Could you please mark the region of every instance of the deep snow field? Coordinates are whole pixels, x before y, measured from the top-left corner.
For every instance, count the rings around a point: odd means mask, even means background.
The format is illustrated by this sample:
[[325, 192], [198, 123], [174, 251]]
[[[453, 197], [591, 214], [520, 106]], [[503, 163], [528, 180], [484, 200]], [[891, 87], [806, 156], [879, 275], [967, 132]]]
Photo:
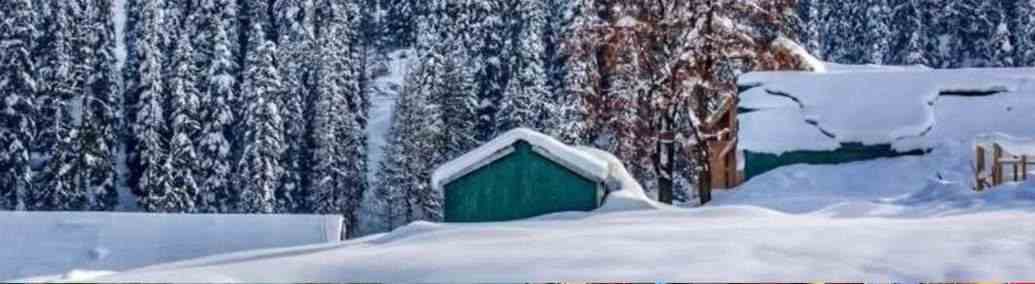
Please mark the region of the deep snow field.
[[[73, 275], [74, 281], [122, 282], [313, 282], [367, 281], [384, 282], [510, 282], [533, 281], [647, 281], [670, 280], [701, 281], [847, 280], [886, 281], [1005, 280], [1035, 279], [1035, 182], [1007, 185], [980, 194], [948, 182], [914, 180], [893, 173], [904, 170], [921, 171], [922, 156], [854, 163], [844, 166], [794, 166], [773, 171], [735, 191], [717, 194], [714, 206], [692, 209], [674, 208], [645, 201], [638, 186], [623, 179], [623, 190], [611, 196], [599, 211], [586, 213], [560, 213], [517, 222], [469, 224], [414, 223], [394, 231], [340, 243], [236, 253], [136, 269], [117, 274]], [[866, 184], [865, 179], [887, 179], [879, 183], [891, 188]], [[870, 171], [859, 178], [852, 178], [849, 172]], [[848, 177], [842, 184], [825, 175]], [[611, 175], [626, 175], [624, 169], [617, 169]], [[604, 154], [580, 148], [592, 154]]]
[[[1035, 75], [1030, 69], [931, 71], [921, 67], [831, 66], [822, 68], [826, 73], [754, 73], [742, 78], [742, 83], [759, 86], [745, 93], [743, 105], [756, 111], [743, 115], [742, 148], [774, 154], [798, 150], [828, 150], [848, 142], [889, 143], [899, 150], [926, 149], [929, 154], [834, 165], [794, 165], [770, 171], [731, 191], [716, 192], [714, 202], [700, 208], [675, 208], [651, 202], [614, 157], [586, 147], [578, 150], [608, 162], [608, 176], [619, 180], [622, 190], [612, 193], [598, 211], [561, 213], [515, 222], [468, 224], [413, 223], [390, 232], [338, 243], [239, 252], [126, 270], [119, 273], [82, 271], [39, 280], [106, 282], [392, 282], [689, 281], [857, 281], [882, 282], [1035, 280], [1035, 182], [1008, 184], [979, 193], [971, 190], [973, 146], [983, 137], [1035, 137], [1035, 85], [1028, 84]], [[823, 94], [848, 93], [858, 101], [843, 102]], [[392, 108], [375, 108], [374, 125]], [[987, 94], [976, 96], [944, 95], [962, 91]], [[382, 143], [375, 132], [370, 144]], [[382, 82], [390, 86], [397, 77]], [[861, 108], [881, 111], [859, 112]]]

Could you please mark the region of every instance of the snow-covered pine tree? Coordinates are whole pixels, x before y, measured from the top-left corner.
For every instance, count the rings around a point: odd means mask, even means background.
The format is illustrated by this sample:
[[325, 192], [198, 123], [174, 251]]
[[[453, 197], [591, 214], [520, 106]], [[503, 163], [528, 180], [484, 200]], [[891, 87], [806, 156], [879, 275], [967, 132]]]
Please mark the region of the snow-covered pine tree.
[[[238, 204], [238, 192], [231, 188], [231, 145], [228, 137], [231, 132], [230, 127], [234, 120], [231, 104], [237, 100], [233, 91], [235, 84], [235, 67], [229, 39], [221, 20], [208, 20], [213, 26], [212, 37], [203, 46], [212, 51], [211, 58], [205, 66], [204, 87], [201, 98], [201, 133], [195, 142], [199, 151], [198, 161], [201, 167], [196, 179], [200, 186], [200, 191], [203, 195], [202, 212], [235, 212], [234, 204]], [[219, 17], [214, 12], [211, 17]]]
[[327, 214], [342, 214], [345, 218], [346, 234], [353, 234], [358, 224], [356, 214], [365, 189], [365, 162], [362, 158], [363, 131], [350, 107], [350, 101], [359, 101], [358, 97], [362, 95], [358, 84], [359, 74], [355, 74], [352, 67], [354, 56], [349, 52], [358, 38], [348, 19], [356, 16], [358, 9], [350, 0], [322, 0], [316, 4], [316, 24], [321, 27], [318, 34], [318, 55], [314, 56], [316, 70], [313, 93], [315, 105], [309, 139], [312, 146], [309, 153], [311, 161], [307, 187], [309, 201], [315, 212]]
[[202, 170], [198, 158], [195, 142], [201, 131], [201, 125], [199, 121], [200, 95], [195, 86], [197, 78], [193, 60], [193, 50], [188, 34], [179, 36], [172, 58], [174, 63], [169, 81], [170, 111], [169, 124], [171, 132], [169, 146], [169, 163], [172, 170], [169, 185], [176, 200], [176, 208], [169, 208], [170, 211], [189, 213], [201, 212], [206, 204], [196, 180], [197, 173]]
[[956, 27], [959, 34], [960, 43], [959, 44], [958, 57], [962, 62], [961, 67], [986, 67], [990, 65], [994, 51], [992, 40], [996, 24], [996, 12], [992, 6], [991, 1], [963, 0], [956, 3], [959, 13], [961, 26]]
[[[562, 94], [564, 90], [564, 81], [567, 74], [567, 54], [563, 52], [562, 45], [565, 40], [564, 34], [566, 27], [570, 25], [573, 19], [571, 9], [573, 0], [544, 0], [546, 17], [542, 35], [543, 41], [543, 50], [544, 66], [546, 73], [546, 82], [550, 102], [560, 107], [565, 98]], [[556, 130], [558, 122], [563, 122], [563, 118], [559, 118], [557, 113], [547, 113], [547, 131], [551, 132]]]
[[[274, 64], [275, 60], [276, 48], [272, 41], [265, 41], [258, 49], [250, 53], [246, 62], [247, 69], [244, 76], [242, 96], [247, 104], [243, 119], [244, 135], [241, 139], [244, 147], [242, 157], [236, 166], [234, 187], [241, 192], [241, 204], [238, 205], [242, 212], [253, 213], [274, 213], [276, 208], [276, 192], [285, 171], [280, 162], [284, 149], [284, 123], [280, 114], [283, 91], [279, 71]], [[262, 26], [257, 22], [250, 31], [253, 42], [265, 39]]]
[[423, 13], [424, 0], [384, 0], [382, 6], [386, 8], [386, 14], [384, 22], [386, 33], [389, 37], [388, 42], [389, 47], [394, 48], [400, 48], [412, 46], [416, 39], [417, 20]]
[[930, 47], [930, 40], [926, 36], [926, 30], [927, 26], [921, 10], [920, 0], [895, 0], [892, 9], [892, 19], [896, 20], [895, 29], [895, 35], [892, 39], [891, 49], [893, 53], [890, 58], [890, 63], [906, 65], [929, 65], [927, 53]]
[[1015, 15], [1011, 17], [1014, 21], [1013, 28], [1015, 51], [1014, 59], [1017, 66], [1035, 66], [1035, 0], [1018, 0], [1013, 11]]
[[803, 20], [803, 25], [800, 33], [800, 37], [804, 47], [815, 56], [818, 58], [823, 58], [822, 47], [823, 36], [821, 32], [821, 27], [826, 23], [822, 12], [825, 11], [826, 1], [820, 0], [801, 0], [799, 3], [799, 8], [798, 12]]
[[0, 3], [0, 42], [0, 47], [5, 51], [0, 53], [0, 108], [0, 145], [5, 145], [0, 150], [0, 209], [9, 210], [25, 210], [28, 195], [32, 192], [31, 147], [34, 143], [32, 134], [36, 131], [33, 115], [37, 111], [33, 99], [37, 90], [36, 72], [31, 54], [36, 32], [34, 25], [36, 16], [32, 1], [28, 0], [13, 0]]
[[136, 121], [136, 107], [138, 103], [138, 93], [134, 88], [138, 85], [137, 81], [140, 64], [136, 53], [139, 34], [139, 24], [141, 15], [142, 0], [126, 0], [123, 4], [126, 17], [123, 30], [122, 39], [125, 51], [125, 60], [122, 67], [122, 91], [120, 104], [121, 114], [118, 122], [120, 126], [117, 132], [121, 146], [125, 152], [124, 161], [128, 170], [125, 174], [126, 184], [137, 197], [142, 195], [137, 186], [139, 183], [141, 163], [138, 153], [138, 143], [133, 126]]
[[[231, 39], [240, 42], [241, 49], [235, 53], [242, 60], [238, 63], [242, 68], [245, 73], [247, 68], [246, 63], [250, 52], [257, 51], [260, 46], [267, 40], [276, 40], [278, 33], [274, 24], [276, 18], [271, 15], [273, 10], [270, 9], [276, 6], [276, 0], [237, 0], [236, 6], [241, 10], [237, 14], [237, 21], [240, 38]], [[263, 28], [262, 33], [263, 37], [260, 42], [255, 40], [256, 36], [252, 34], [252, 30], [255, 24]], [[245, 78], [241, 78], [242, 83]]]
[[555, 91], [555, 102], [559, 108], [550, 118], [552, 121], [548, 123], [554, 127], [548, 134], [568, 144], [582, 144], [587, 143], [587, 134], [591, 129], [589, 114], [585, 101], [589, 98], [594, 97], [599, 98], [600, 74], [597, 53], [601, 50], [598, 30], [601, 24], [594, 11], [595, 5], [593, 0], [574, 0], [566, 3], [564, 10], [570, 12], [561, 28], [560, 37], [566, 39], [559, 44], [558, 53], [563, 62], [563, 77], [562, 88]]
[[163, 97], [160, 62], [163, 55], [158, 47], [160, 42], [159, 35], [162, 18], [158, 0], [141, 0], [136, 38], [136, 61], [139, 65], [136, 74], [137, 78], [128, 90], [137, 97], [136, 116], [133, 125], [133, 130], [137, 143], [137, 156], [140, 175], [136, 186], [140, 208], [150, 212], [172, 212], [179, 207], [170, 186], [171, 174], [166, 136], [168, 132], [163, 114]]
[[381, 224], [380, 231], [390, 231], [403, 224], [407, 221], [407, 211], [404, 187], [408, 185], [407, 175], [404, 171], [406, 166], [405, 155], [401, 150], [405, 139], [398, 134], [399, 127], [396, 119], [389, 130], [386, 144], [383, 149], [384, 157], [379, 166], [379, 170], [375, 175], [372, 185], [376, 199], [374, 199], [376, 216]]
[[982, 0], [960, 0], [958, 1], [943, 1], [936, 16], [939, 20], [936, 38], [940, 39], [938, 56], [943, 68], [973, 67], [977, 65], [977, 61], [974, 57], [973, 42], [978, 40], [978, 36], [982, 30], [980, 22], [983, 21], [983, 16], [977, 16], [978, 5]]
[[[604, 144], [597, 144], [611, 151], [620, 159], [624, 161], [631, 174], [639, 180], [649, 196], [658, 196], [656, 175], [650, 159], [654, 150], [653, 146], [657, 136], [644, 131], [649, 131], [650, 100], [647, 96], [647, 88], [650, 81], [650, 74], [641, 63], [646, 62], [646, 52], [650, 47], [646, 41], [656, 40], [655, 35], [640, 37], [640, 35], [652, 31], [648, 23], [644, 22], [642, 17], [651, 7], [643, 1], [621, 3], [614, 9], [617, 13], [610, 17], [610, 21], [611, 55], [609, 69], [610, 85], [606, 90], [609, 102], [605, 103], [613, 117], [607, 123], [606, 131], [614, 140]], [[676, 17], [668, 20], [677, 21]]]
[[854, 26], [855, 20], [853, 8], [855, 3], [848, 1], [829, 1], [824, 4], [829, 7], [829, 13], [827, 16], [822, 33], [824, 40], [824, 46], [821, 53], [825, 56], [825, 59], [833, 62], [850, 63], [854, 62], [850, 56], [853, 46], [857, 46], [862, 45], [853, 41], [854, 35], [859, 32]]
[[478, 112], [479, 118], [477, 128], [479, 132], [477, 139], [481, 141], [487, 141], [495, 137], [497, 133], [496, 124], [496, 116], [509, 76], [510, 65], [509, 57], [506, 51], [508, 49], [507, 42], [511, 39], [507, 35], [509, 28], [506, 21], [508, 5], [505, 0], [484, 0], [476, 2], [471, 12], [479, 22], [475, 25], [479, 28], [474, 31], [475, 45], [472, 49], [472, 66], [476, 67], [475, 76], [477, 84], [476, 91], [478, 95]]
[[471, 40], [465, 31], [471, 29], [469, 25], [471, 18], [468, 1], [450, 1], [447, 11], [452, 17], [444, 29], [445, 38], [434, 47], [441, 55], [442, 65], [441, 73], [443, 85], [441, 92], [435, 95], [432, 99], [439, 108], [443, 115], [438, 117], [442, 119], [441, 140], [439, 148], [441, 158], [436, 162], [441, 163], [457, 157], [479, 145], [477, 138], [477, 94], [475, 93], [474, 68], [467, 64], [470, 56], [468, 44]]
[[978, 51], [985, 59], [987, 67], [1010, 67], [1014, 66], [1014, 47], [1008, 21], [1009, 21], [1006, 8], [1003, 1], [985, 1], [980, 5], [980, 10], [985, 16], [987, 22], [985, 28], [988, 29], [983, 32], [985, 40], [979, 43]]
[[286, 147], [280, 163], [285, 168], [280, 187], [276, 192], [277, 207], [276, 211], [282, 213], [301, 213], [306, 212], [305, 191], [302, 184], [306, 169], [303, 165], [305, 161], [307, 125], [305, 119], [306, 115], [305, 110], [308, 91], [305, 81], [311, 70], [307, 62], [311, 62], [311, 54], [307, 49], [312, 43], [313, 37], [305, 27], [306, 12], [308, 8], [303, 1], [297, 1], [290, 5], [286, 4], [277, 10], [285, 11], [280, 15], [282, 25], [281, 44], [276, 57], [283, 84], [284, 94], [280, 97], [281, 115], [284, 122], [285, 140]]
[[34, 157], [42, 162], [34, 181], [36, 185], [28, 207], [33, 210], [81, 210], [89, 208], [89, 196], [78, 183], [79, 165], [76, 161], [80, 151], [78, 142], [77, 113], [73, 113], [77, 97], [82, 93], [86, 74], [85, 54], [79, 54], [74, 43], [82, 44], [88, 41], [85, 34], [72, 32], [76, 30], [83, 30], [75, 20], [75, 12], [80, 12], [79, 7], [68, 7], [74, 3], [64, 1], [51, 1], [47, 10], [49, 14], [44, 21], [45, 25], [45, 34], [38, 58], [40, 88], [36, 98], [40, 110], [36, 117], [38, 129], [35, 146]]
[[[404, 222], [419, 220], [439, 221], [442, 215], [441, 206], [442, 195], [431, 188], [430, 183], [431, 172], [437, 161], [443, 160], [436, 142], [442, 133], [441, 109], [431, 101], [435, 94], [442, 92], [443, 80], [441, 73], [443, 63], [441, 50], [435, 47], [441, 43], [441, 31], [444, 13], [428, 13], [418, 21], [418, 37], [416, 47], [417, 65], [408, 73], [405, 85], [401, 93], [393, 124], [394, 138], [401, 142], [398, 148], [389, 148], [385, 161], [392, 162], [382, 167], [395, 167], [397, 176], [391, 179], [398, 182], [398, 189], [404, 204], [397, 204], [405, 217]], [[428, 3], [428, 7], [444, 7], [439, 3]]]
[[546, 128], [544, 124], [545, 114], [554, 109], [547, 88], [542, 34], [546, 24], [546, 10], [545, 3], [541, 0], [520, 0], [517, 9], [517, 14], [521, 15], [520, 27], [514, 27], [520, 30], [520, 34], [517, 38], [511, 60], [512, 76], [509, 80], [500, 103], [500, 109], [497, 115], [495, 129], [500, 132], [520, 127], [526, 127], [542, 131]]
[[1010, 67], [1015, 66], [1015, 60], [1013, 56], [1015, 55], [1013, 43], [1011, 41], [1011, 33], [1004, 17], [999, 20], [996, 26], [990, 42], [990, 48], [991, 50], [989, 67]]
[[868, 6], [865, 11], [865, 25], [863, 31], [865, 31], [862, 43], [866, 43], [867, 47], [866, 53], [863, 62], [874, 64], [885, 64], [886, 58], [890, 52], [890, 45], [889, 38], [891, 38], [890, 22], [891, 10], [887, 0], [871, 0], [867, 2]]
[[121, 108], [118, 100], [121, 90], [119, 82], [118, 61], [115, 54], [117, 42], [111, 0], [95, 0], [90, 7], [91, 18], [89, 30], [94, 37], [89, 47], [93, 53], [82, 104], [82, 121], [79, 134], [81, 171], [82, 185], [92, 197], [91, 210], [109, 211], [117, 208], [119, 197], [116, 188], [116, 151], [118, 151], [118, 112]]

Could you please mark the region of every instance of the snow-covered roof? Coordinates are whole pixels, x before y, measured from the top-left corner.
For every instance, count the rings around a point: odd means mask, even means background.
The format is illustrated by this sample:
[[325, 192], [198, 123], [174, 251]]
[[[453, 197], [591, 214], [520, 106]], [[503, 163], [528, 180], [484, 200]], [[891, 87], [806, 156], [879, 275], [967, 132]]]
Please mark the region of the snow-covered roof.
[[547, 135], [525, 128], [519, 128], [507, 132], [487, 143], [437, 168], [432, 175], [432, 186], [437, 190], [442, 190], [447, 183], [481, 168], [510, 153], [512, 145], [519, 141], [527, 142], [540, 154], [549, 159], [562, 165], [585, 177], [598, 182], [604, 182], [608, 175], [608, 163], [591, 155], [563, 143]]
[[903, 67], [829, 65], [826, 73], [798, 72], [759, 72], [746, 74], [739, 79], [740, 86], [754, 87], [741, 94], [740, 107], [756, 110], [742, 115], [741, 148], [755, 152], [776, 153], [799, 150], [831, 150], [844, 143], [891, 144], [896, 150], [905, 151], [931, 147], [945, 140], [970, 140], [981, 134], [998, 132], [1021, 137], [1035, 137], [1035, 128], [1030, 127], [1035, 115], [1035, 68], [932, 70], [917, 66]]

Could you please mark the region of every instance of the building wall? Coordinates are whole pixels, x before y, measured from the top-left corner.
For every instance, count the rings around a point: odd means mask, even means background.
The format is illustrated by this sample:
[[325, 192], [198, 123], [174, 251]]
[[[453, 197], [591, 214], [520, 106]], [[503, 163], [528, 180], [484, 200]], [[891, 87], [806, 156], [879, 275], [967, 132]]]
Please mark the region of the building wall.
[[507, 156], [445, 185], [444, 219], [448, 222], [481, 222], [517, 220], [552, 213], [567, 211], [587, 211], [595, 209], [599, 206], [603, 197], [603, 188], [596, 183], [534, 152], [528, 143], [519, 142], [514, 145], [515, 151]]

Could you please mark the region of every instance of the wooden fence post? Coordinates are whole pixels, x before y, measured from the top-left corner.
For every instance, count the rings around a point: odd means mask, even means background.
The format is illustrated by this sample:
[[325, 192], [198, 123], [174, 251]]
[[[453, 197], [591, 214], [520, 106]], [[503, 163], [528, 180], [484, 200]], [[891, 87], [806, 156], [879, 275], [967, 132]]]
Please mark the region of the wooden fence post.
[[1021, 172], [1022, 180], [1027, 180], [1028, 170], [1028, 156], [1026, 155], [1022, 155], [1021, 158], [1021, 164], [1020, 162], [1021, 168]]
[[1003, 150], [1000, 145], [996, 143], [997, 144], [993, 144], [993, 186], [997, 186], [1003, 183], [1003, 166], [1001, 161], [1003, 154]]
[[985, 149], [981, 145], [977, 145], [976, 148], [975, 182], [977, 191], [984, 191], [984, 186], [988, 179], [983, 175], [986, 169], [986, 164]]

